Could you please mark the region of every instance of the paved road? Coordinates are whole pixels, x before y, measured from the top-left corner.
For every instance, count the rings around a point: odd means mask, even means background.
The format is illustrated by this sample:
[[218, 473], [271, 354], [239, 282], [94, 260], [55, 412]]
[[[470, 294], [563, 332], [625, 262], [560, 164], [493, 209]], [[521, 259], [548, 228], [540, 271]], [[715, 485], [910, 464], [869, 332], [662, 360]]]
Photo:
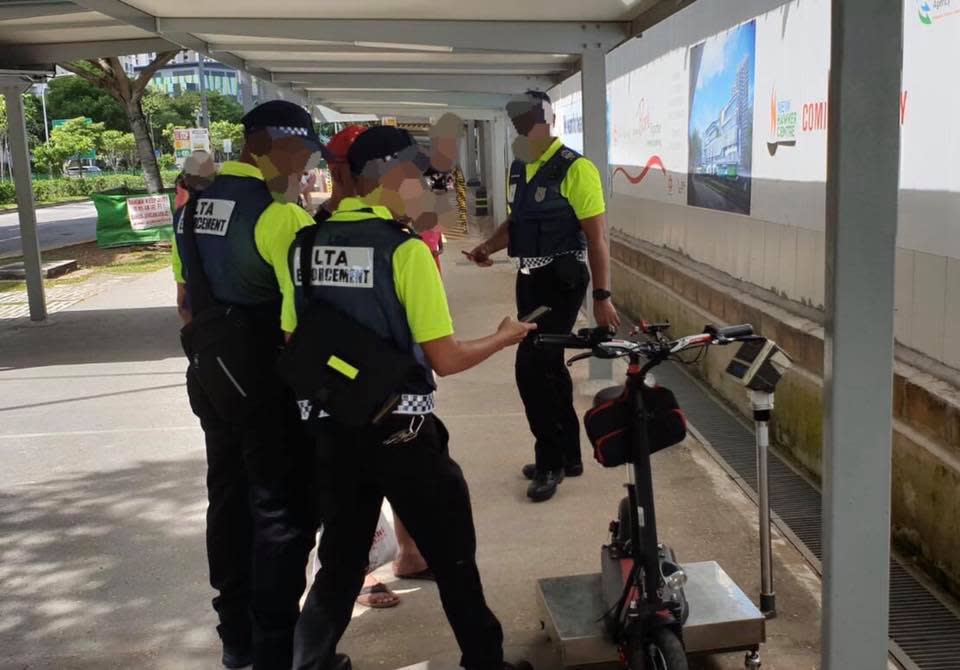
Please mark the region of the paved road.
[[[36, 210], [41, 249], [45, 250], [92, 241], [96, 238], [96, 211], [92, 202], [79, 202]], [[22, 251], [18, 213], [13, 213], [0, 214], [0, 257], [21, 255]]]

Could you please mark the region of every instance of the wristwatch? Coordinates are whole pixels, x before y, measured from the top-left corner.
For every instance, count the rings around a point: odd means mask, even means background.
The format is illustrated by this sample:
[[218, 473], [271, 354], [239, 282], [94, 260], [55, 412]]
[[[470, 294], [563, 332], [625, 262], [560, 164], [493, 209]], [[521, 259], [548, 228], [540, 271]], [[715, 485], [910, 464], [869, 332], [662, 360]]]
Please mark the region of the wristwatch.
[[611, 298], [612, 294], [609, 290], [605, 289], [596, 289], [592, 291], [592, 296], [595, 301], [602, 301]]

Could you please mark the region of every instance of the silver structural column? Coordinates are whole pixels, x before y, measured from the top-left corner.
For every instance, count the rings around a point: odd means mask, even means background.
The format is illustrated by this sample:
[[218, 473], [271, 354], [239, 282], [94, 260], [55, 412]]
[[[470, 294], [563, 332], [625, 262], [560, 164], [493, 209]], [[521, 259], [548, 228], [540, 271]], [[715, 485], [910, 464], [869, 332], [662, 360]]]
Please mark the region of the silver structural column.
[[250, 74], [244, 71], [239, 71], [239, 79], [238, 81], [240, 89], [240, 101], [244, 112], [250, 111], [254, 106], [253, 97], [252, 78]]
[[41, 257], [37, 230], [25, 120], [22, 94], [31, 87], [29, 82], [4, 81], [1, 89], [6, 99], [12, 168], [19, 219], [22, 250], [25, 268], [29, 310], [31, 321], [44, 321], [47, 316], [44, 288], [42, 278]]
[[205, 75], [204, 54], [196, 52], [198, 57], [198, 73], [200, 105], [200, 126], [204, 128], [209, 128], [210, 123], [207, 99], [207, 91]]
[[469, 182], [477, 178], [477, 152], [475, 132], [476, 123], [472, 120], [466, 120], [465, 145], [466, 148], [463, 161], [463, 167], [465, 179]]
[[826, 221], [825, 410], [823, 473], [823, 581], [822, 670], [880, 670], [887, 667], [889, 590], [894, 278], [898, 202], [899, 138], [898, 102], [901, 86], [903, 3], [899, 0], [833, 0], [829, 108]]
[[494, 226], [498, 225], [507, 219], [506, 189], [507, 175], [506, 158], [508, 150], [507, 139], [506, 118], [497, 115], [487, 126], [491, 129], [489, 146], [487, 148], [490, 157], [488, 162], [490, 173], [490, 179], [487, 185], [488, 203]]
[[479, 178], [485, 188], [489, 189], [491, 176], [489, 165], [489, 156], [488, 147], [491, 142], [491, 121], [477, 121], [477, 128]]
[[[602, 48], [588, 48], [582, 53], [581, 76], [584, 153], [598, 168], [604, 184], [605, 198], [609, 200], [609, 173], [607, 131], [607, 91], [605, 53]], [[598, 380], [613, 379], [613, 361], [592, 357], [589, 362], [589, 379]], [[591, 325], [595, 324], [593, 317], [593, 301], [591, 295], [594, 285], [592, 278], [586, 300]]]

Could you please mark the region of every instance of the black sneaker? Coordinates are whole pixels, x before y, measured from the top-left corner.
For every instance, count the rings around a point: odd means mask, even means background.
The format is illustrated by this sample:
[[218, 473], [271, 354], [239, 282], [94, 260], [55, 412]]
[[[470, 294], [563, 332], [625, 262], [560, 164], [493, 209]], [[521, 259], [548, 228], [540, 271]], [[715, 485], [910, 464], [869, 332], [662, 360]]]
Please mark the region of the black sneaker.
[[329, 670], [352, 670], [352, 663], [350, 657], [344, 654], [337, 653]]
[[[584, 471], [584, 468], [582, 462], [565, 466], [564, 473], [566, 477], [578, 477], [582, 475]], [[534, 463], [523, 465], [522, 474], [527, 480], [531, 480], [534, 478], [536, 471], [536, 467]]]
[[561, 469], [555, 470], [541, 471], [536, 473], [527, 490], [527, 495], [533, 502], [540, 502], [548, 500], [554, 496], [558, 486], [562, 481], [564, 477], [564, 471]]
[[224, 643], [222, 655], [222, 665], [231, 670], [237, 670], [253, 666], [253, 650], [250, 646], [242, 647]]

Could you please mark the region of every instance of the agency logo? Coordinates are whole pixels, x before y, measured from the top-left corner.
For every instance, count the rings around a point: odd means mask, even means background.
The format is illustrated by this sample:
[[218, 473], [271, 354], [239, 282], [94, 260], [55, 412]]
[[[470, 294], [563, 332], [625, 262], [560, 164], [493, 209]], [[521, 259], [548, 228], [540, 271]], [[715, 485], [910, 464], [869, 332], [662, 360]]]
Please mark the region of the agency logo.
[[640, 173], [636, 175], [631, 175], [627, 170], [622, 167], [617, 167], [614, 171], [614, 175], [618, 174], [622, 174], [630, 183], [635, 185], [640, 183], [645, 179], [652, 169], [658, 169], [665, 177], [668, 176], [660, 156], [656, 155], [650, 157]]
[[936, 22], [945, 18], [952, 16], [960, 15], [960, 7], [954, 6], [954, 0], [916, 0], [917, 11], [919, 20], [923, 25], [932, 25]]
[[774, 157], [779, 147], [784, 146], [792, 147], [796, 145], [798, 114], [790, 100], [778, 99], [775, 87], [771, 93], [770, 114], [770, 132], [767, 143], [767, 148], [770, 155]]

